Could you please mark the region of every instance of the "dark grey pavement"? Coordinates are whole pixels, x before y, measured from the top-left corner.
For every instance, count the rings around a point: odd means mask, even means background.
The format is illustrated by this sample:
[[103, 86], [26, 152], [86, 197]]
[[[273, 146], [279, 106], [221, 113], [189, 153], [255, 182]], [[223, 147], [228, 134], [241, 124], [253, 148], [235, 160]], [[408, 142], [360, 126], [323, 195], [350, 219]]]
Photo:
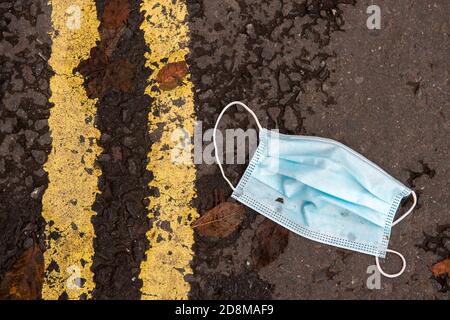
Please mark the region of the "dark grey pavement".
[[[220, 109], [231, 100], [243, 100], [256, 112], [265, 127], [279, 128], [282, 133], [313, 135], [339, 140], [367, 157], [398, 179], [416, 190], [419, 196], [418, 209], [392, 230], [389, 247], [403, 253], [407, 261], [406, 271], [401, 277], [394, 279], [381, 278], [381, 289], [367, 289], [368, 266], [376, 264], [373, 257], [317, 243], [291, 233], [287, 247], [277, 260], [258, 271], [252, 265], [250, 254], [255, 230], [263, 218], [254, 212], [232, 240], [218, 242], [198, 241], [195, 273], [196, 297], [233, 298], [322, 299], [328, 298], [349, 299], [448, 299], [450, 293], [439, 292], [441, 285], [431, 278], [431, 266], [441, 260], [441, 256], [418, 247], [424, 240], [424, 233], [436, 234], [438, 226], [450, 223], [449, 201], [450, 171], [449, 151], [450, 143], [449, 23], [450, 3], [446, 1], [357, 1], [355, 6], [344, 4], [334, 6], [337, 1], [322, 1], [328, 8], [321, 13], [328, 18], [317, 18], [312, 9], [316, 1], [309, 1], [306, 11], [302, 1], [262, 1], [209, 0], [194, 8], [191, 20], [193, 55], [191, 60], [200, 118], [205, 129], [211, 128]], [[229, 187], [223, 182], [218, 169], [199, 165], [199, 208], [204, 211], [212, 206], [212, 190], [216, 187], [230, 194]], [[224, 128], [255, 126], [244, 111], [233, 111], [224, 118]], [[368, 30], [366, 7], [375, 3], [381, 7], [381, 30]], [[389, 273], [400, 269], [400, 259], [389, 256], [382, 264]], [[245, 166], [230, 166], [225, 170], [236, 184]], [[334, 23], [344, 20], [343, 31], [333, 31]], [[450, 249], [449, 234], [445, 234], [446, 250]]]

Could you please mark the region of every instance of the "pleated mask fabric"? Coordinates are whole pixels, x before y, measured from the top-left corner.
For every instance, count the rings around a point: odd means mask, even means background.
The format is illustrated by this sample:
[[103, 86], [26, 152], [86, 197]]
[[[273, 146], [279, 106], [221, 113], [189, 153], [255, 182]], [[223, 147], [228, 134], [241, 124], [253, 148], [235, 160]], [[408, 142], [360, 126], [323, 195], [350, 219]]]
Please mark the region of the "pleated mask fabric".
[[[233, 190], [232, 197], [243, 204], [299, 235], [315, 241], [375, 256], [379, 272], [388, 277], [395, 277], [403, 273], [406, 266], [404, 257], [398, 252], [388, 249], [391, 227], [407, 216], [415, 206], [417, 198], [412, 190], [391, 176], [378, 166], [350, 148], [334, 140], [319, 137], [282, 134], [262, 128], [254, 112], [243, 103], [237, 101], [229, 104], [223, 109], [217, 120], [213, 135], [214, 144], [217, 151], [216, 133], [218, 124], [225, 111], [233, 105], [240, 105], [252, 114], [259, 128], [259, 144], [245, 172], [236, 187], [226, 177], [217, 153], [216, 158], [225, 179]], [[380, 267], [378, 258], [384, 258], [387, 251], [399, 255], [403, 263], [401, 271], [395, 274], [387, 274]], [[414, 205], [395, 222], [393, 220], [402, 198], [413, 195]]]

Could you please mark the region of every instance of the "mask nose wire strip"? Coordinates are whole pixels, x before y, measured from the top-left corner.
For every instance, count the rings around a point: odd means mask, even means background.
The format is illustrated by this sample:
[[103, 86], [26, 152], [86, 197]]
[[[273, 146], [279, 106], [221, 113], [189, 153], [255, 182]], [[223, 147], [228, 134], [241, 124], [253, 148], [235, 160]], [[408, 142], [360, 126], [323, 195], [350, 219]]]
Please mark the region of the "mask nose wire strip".
[[[400, 253], [396, 251], [388, 249], [386, 249], [386, 251], [397, 255], [401, 258], [402, 262], [402, 266], [401, 270], [397, 273], [393, 274], [389, 274], [383, 271], [380, 265], [378, 256], [375, 256], [376, 264], [377, 267], [380, 273], [384, 276], [388, 278], [395, 278], [399, 276], [403, 273], [406, 268], [406, 261], [403, 255]], [[414, 191], [412, 191], [413, 200], [413, 204], [409, 210], [392, 223], [392, 226], [394, 226], [401, 221], [412, 212], [415, 207], [417, 203], [417, 197]]]
[[216, 123], [213, 130], [213, 143], [215, 151], [215, 158], [220, 170], [223, 177], [230, 186], [234, 192], [235, 188], [228, 178], [226, 176], [224, 171], [220, 160], [218, 154], [218, 150], [216, 138], [216, 132], [220, 121], [227, 109], [234, 105], [239, 105], [243, 107], [253, 116], [260, 131], [262, 130], [262, 127], [256, 115], [248, 106], [241, 102], [237, 101], [233, 101], [224, 107], [224, 108], [219, 115], [216, 121]]

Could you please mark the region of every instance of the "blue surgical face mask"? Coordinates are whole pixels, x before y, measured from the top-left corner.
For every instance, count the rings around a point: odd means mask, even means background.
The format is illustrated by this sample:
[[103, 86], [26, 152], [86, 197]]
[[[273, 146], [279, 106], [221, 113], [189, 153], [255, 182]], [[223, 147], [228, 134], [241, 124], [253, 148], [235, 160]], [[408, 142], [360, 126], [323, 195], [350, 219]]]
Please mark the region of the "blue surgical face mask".
[[[417, 199], [413, 191], [389, 175], [379, 167], [348, 147], [334, 140], [316, 137], [286, 135], [271, 131], [262, 128], [254, 112], [241, 102], [232, 102], [223, 109], [214, 128], [213, 139], [214, 145], [217, 151], [216, 133], [219, 121], [227, 109], [236, 104], [245, 108], [255, 119], [259, 129], [260, 142], [243, 176], [235, 188], [225, 175], [216, 151], [216, 160], [223, 176], [233, 190], [233, 198], [279, 224], [301, 236], [323, 243], [375, 256], [377, 266], [381, 274], [387, 277], [397, 277], [405, 271], [406, 263], [403, 255], [387, 248], [392, 227], [408, 215], [416, 205]], [[387, 252], [395, 253], [402, 259], [403, 267], [397, 274], [387, 274], [380, 267], [378, 258], [384, 258]], [[414, 202], [412, 207], [394, 222], [393, 220], [402, 198], [412, 194]]]

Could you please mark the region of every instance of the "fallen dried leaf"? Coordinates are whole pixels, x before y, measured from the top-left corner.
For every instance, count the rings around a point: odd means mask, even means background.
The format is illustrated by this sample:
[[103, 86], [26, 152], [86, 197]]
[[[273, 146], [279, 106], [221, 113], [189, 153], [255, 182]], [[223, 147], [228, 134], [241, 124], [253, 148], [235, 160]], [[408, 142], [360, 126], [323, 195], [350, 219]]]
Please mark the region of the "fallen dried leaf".
[[170, 63], [166, 65], [159, 71], [157, 75], [156, 80], [159, 84], [160, 90], [171, 90], [182, 84], [183, 79], [186, 75], [188, 71], [187, 65], [185, 61], [176, 62]]
[[192, 227], [197, 229], [201, 236], [210, 237], [227, 237], [239, 226], [243, 219], [246, 211], [242, 205], [231, 202], [224, 202], [211, 209], [193, 223]]
[[277, 259], [287, 246], [289, 238], [289, 230], [272, 221], [269, 219], [265, 219], [258, 227], [252, 242], [252, 248], [251, 253], [253, 264], [259, 269], [269, 264]]
[[80, 62], [79, 66], [74, 70], [79, 72], [84, 76], [86, 91], [89, 98], [97, 98], [101, 97], [104, 91], [111, 86], [120, 91], [128, 92], [132, 90], [133, 86], [133, 80], [135, 69], [134, 65], [123, 59], [118, 59], [114, 61], [110, 60], [114, 52], [125, 29], [125, 23], [129, 16], [130, 12], [129, 0], [112, 0], [107, 2], [104, 9], [100, 29], [100, 40], [95, 47], [91, 49], [89, 58]]
[[75, 72], [79, 72], [83, 75], [85, 79], [87, 97], [91, 98], [98, 98], [102, 93], [104, 89], [104, 82], [103, 80], [106, 68], [107, 63], [105, 54], [103, 49], [99, 47], [95, 47], [91, 49], [89, 58], [80, 62], [79, 66], [75, 70]]
[[130, 11], [129, 0], [109, 0], [105, 6], [103, 13], [102, 20], [106, 28], [111, 29], [116, 29], [124, 25], [129, 16]]
[[91, 51], [90, 56], [87, 60], [83, 60], [75, 71], [79, 72], [84, 76], [86, 83], [86, 91], [89, 98], [96, 98], [101, 97], [104, 91], [111, 86], [120, 91], [129, 92], [133, 89], [133, 82], [135, 71], [135, 66], [123, 58], [114, 61], [108, 62], [103, 49], [95, 47]]
[[42, 286], [44, 274], [44, 261], [42, 253], [38, 245], [36, 243], [35, 245], [26, 250], [13, 265], [10, 270], [6, 273], [4, 278], [0, 285], [0, 299], [25, 300], [31, 300], [38, 299]]
[[450, 278], [450, 259], [446, 259], [437, 263], [432, 266], [431, 270], [434, 276], [439, 276], [444, 274], [446, 273]]
[[108, 57], [112, 56], [112, 55], [118, 44], [120, 39], [124, 32], [125, 28], [125, 26], [123, 26], [116, 29], [104, 29], [106, 28], [101, 29], [100, 33], [101, 42], [99, 46], [103, 47], [105, 55]]

